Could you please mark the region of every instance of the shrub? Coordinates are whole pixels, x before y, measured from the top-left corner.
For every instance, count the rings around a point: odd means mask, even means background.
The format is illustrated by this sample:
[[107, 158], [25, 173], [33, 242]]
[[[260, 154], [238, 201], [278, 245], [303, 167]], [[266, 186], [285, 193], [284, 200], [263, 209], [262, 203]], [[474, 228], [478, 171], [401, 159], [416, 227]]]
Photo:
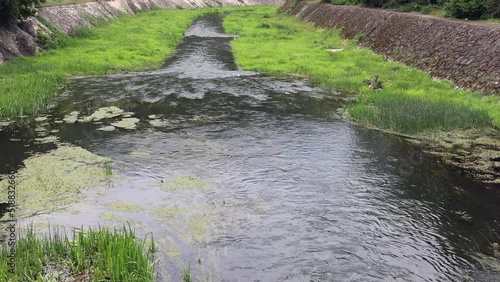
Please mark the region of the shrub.
[[45, 0], [0, 0], [0, 25], [7, 25], [12, 23], [18, 20], [23, 19], [29, 16], [34, 16], [37, 11], [35, 7], [36, 6], [47, 1]]
[[500, 18], [500, 0], [490, 0], [489, 6], [487, 10], [487, 14], [486, 16], [490, 18]]
[[488, 10], [490, 0], [449, 0], [445, 5], [445, 10], [448, 16], [463, 19], [467, 18], [468, 19], [478, 19], [483, 18]]

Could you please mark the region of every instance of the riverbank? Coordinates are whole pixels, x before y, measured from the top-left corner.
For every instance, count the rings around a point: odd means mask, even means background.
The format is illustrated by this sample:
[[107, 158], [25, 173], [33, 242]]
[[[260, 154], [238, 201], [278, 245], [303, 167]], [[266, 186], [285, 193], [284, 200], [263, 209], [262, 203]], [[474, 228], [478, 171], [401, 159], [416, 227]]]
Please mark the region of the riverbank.
[[18, 56], [32, 56], [40, 52], [44, 47], [44, 43], [48, 38], [53, 37], [56, 29], [61, 32], [68, 34], [73, 34], [74, 30], [80, 27], [94, 27], [108, 21], [116, 19], [124, 15], [133, 15], [140, 11], [159, 9], [186, 9], [233, 6], [272, 5], [280, 5], [283, 0], [205, 0], [201, 1], [181, 0], [157, 0], [153, 1], [143, 0], [121, 0], [89, 1], [83, 0], [81, 1], [75, 1], [80, 4], [68, 4], [69, 1], [60, 1], [61, 5], [54, 5], [46, 7], [38, 7], [38, 16], [28, 18], [15, 25], [0, 27], [0, 64], [7, 62]]
[[435, 79], [450, 79], [458, 88], [471, 89], [487, 94], [500, 95], [500, 25], [491, 23], [477, 23], [471, 24], [467, 22], [433, 18], [428, 16], [349, 6], [341, 6], [303, 1], [298, 4], [294, 1], [288, 1], [282, 8], [305, 21], [311, 21], [319, 27], [330, 29], [341, 29], [343, 37], [350, 38], [358, 38], [358, 44], [390, 59], [428, 71]]
[[[500, 178], [499, 166], [500, 150], [498, 143], [498, 132], [494, 128], [500, 126], [500, 96], [483, 96], [469, 90], [457, 90], [449, 80], [436, 81], [426, 72], [395, 62], [390, 62], [366, 48], [359, 48], [356, 39], [346, 39], [342, 37], [339, 30], [315, 28], [313, 23], [301, 22], [296, 18], [274, 13], [272, 7], [246, 12], [230, 14], [225, 20], [226, 32], [242, 36], [232, 42], [237, 63], [244, 69], [276, 75], [292, 75], [309, 80], [325, 89], [329, 89], [342, 100], [352, 100], [341, 114], [362, 125], [408, 136], [415, 140], [419, 140], [423, 149], [435, 152], [446, 152], [446, 159], [483, 183], [499, 184]], [[382, 89], [373, 89], [374, 75], [378, 75], [378, 80]], [[462, 138], [445, 137], [443, 132], [452, 133]], [[481, 146], [474, 146], [475, 142], [483, 142], [487, 150], [481, 150]]]
[[224, 9], [207, 8], [194, 10], [183, 9], [175, 10], [158, 10], [147, 12], [140, 12], [134, 17], [122, 17], [103, 26], [92, 29], [84, 27], [76, 30], [73, 38], [64, 38], [60, 48], [47, 51], [33, 57], [18, 57], [8, 64], [0, 65], [0, 116], [7, 117], [13, 117], [21, 115], [34, 115], [46, 106], [54, 96], [58, 94], [69, 76], [82, 75], [98, 75], [114, 73], [157, 69], [168, 56], [174, 51], [184, 32], [195, 19], [204, 14], [224, 11]]

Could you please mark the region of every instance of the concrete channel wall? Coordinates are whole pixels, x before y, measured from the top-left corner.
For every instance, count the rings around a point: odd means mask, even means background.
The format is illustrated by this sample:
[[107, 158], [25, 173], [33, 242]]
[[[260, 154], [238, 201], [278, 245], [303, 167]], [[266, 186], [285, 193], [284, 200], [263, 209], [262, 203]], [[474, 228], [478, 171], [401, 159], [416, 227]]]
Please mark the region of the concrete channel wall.
[[[113, 19], [122, 14], [131, 15], [141, 10], [150, 10], [156, 8], [165, 8], [169, 9], [182, 8], [195, 8], [225, 6], [277, 5], [283, 4], [283, 0], [110, 0], [108, 1], [100, 0], [98, 1], [79, 4], [44, 7], [39, 9], [39, 15], [61, 31], [67, 34], [71, 34], [76, 28], [83, 26], [92, 27], [90, 18], [102, 18]], [[39, 50], [37, 46], [37, 33], [40, 29], [49, 34], [52, 32], [42, 23], [35, 18], [29, 18], [17, 26], [6, 28], [0, 28], [0, 64], [21, 55], [35, 55]]]
[[301, 2], [296, 6], [296, 0], [288, 0], [282, 9], [290, 11], [305, 21], [311, 21], [321, 27], [342, 29], [342, 34], [348, 38], [361, 37], [360, 45], [366, 47], [391, 59], [429, 71], [433, 77], [450, 79], [458, 87], [480, 90], [488, 94], [500, 95], [500, 24], [486, 23], [477, 23], [462, 21], [454, 21], [426, 16], [350, 6], [339, 6], [322, 3]]

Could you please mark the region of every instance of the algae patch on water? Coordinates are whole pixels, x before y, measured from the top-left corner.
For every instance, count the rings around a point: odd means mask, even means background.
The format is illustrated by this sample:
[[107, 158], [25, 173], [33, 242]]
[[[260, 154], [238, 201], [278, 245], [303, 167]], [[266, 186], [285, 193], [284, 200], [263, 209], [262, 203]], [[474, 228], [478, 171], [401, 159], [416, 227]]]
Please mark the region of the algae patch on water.
[[161, 184], [161, 185], [160, 189], [166, 191], [172, 191], [186, 189], [203, 189], [205, 186], [205, 182], [202, 180], [198, 178], [192, 176], [186, 175], [176, 175], [178, 176], [174, 176], [172, 180]]
[[179, 213], [184, 212], [187, 210], [185, 209], [176, 207], [172, 208], [166, 208], [162, 207], [164, 208], [158, 208], [152, 211], [152, 214], [156, 217], [167, 218], [172, 217], [178, 214]]
[[137, 124], [140, 120], [136, 118], [123, 118], [123, 119], [117, 122], [113, 123], [111, 123], [111, 125], [118, 128], [127, 129], [135, 129], [137, 125]]
[[[31, 214], [37, 211], [48, 211], [55, 210], [69, 204], [81, 201], [81, 195], [83, 190], [98, 185], [108, 178], [105, 171], [99, 165], [105, 161], [109, 161], [109, 159], [98, 156], [80, 147], [64, 146], [44, 154], [32, 156], [24, 161], [25, 167], [19, 171], [16, 177], [16, 200], [19, 212], [18, 215], [23, 216]], [[8, 180], [4, 179], [0, 184], [0, 189], [7, 190]], [[6, 202], [6, 195], [1, 195], [0, 201]]]
[[139, 205], [130, 203], [116, 202], [114, 202], [107, 205], [107, 206], [114, 210], [119, 211], [125, 211], [130, 212], [139, 211], [142, 209]]
[[99, 121], [103, 119], [117, 117], [123, 114], [124, 114], [124, 110], [121, 109], [115, 106], [111, 106], [109, 107], [103, 107], [98, 109], [93, 113], [89, 116], [81, 118], [82, 122]]
[[72, 124], [73, 123], [75, 123], [78, 119], [80, 113], [78, 111], [74, 111], [66, 115], [63, 119], [64, 122]]

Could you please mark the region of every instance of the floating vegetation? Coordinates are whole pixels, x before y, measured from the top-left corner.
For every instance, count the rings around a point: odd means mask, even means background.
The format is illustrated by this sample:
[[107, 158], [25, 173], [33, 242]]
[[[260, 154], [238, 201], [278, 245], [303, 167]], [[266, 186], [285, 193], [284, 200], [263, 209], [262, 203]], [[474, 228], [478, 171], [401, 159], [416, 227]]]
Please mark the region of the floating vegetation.
[[462, 220], [467, 222], [471, 222], [473, 221], [473, 217], [468, 214], [467, 212], [463, 211], [452, 211], [452, 214], [456, 216], [458, 218]]
[[36, 122], [42, 122], [47, 120], [49, 118], [46, 116], [40, 116], [42, 117], [38, 117], [34, 119]]
[[70, 113], [63, 118], [63, 121], [67, 123], [74, 123], [78, 120], [79, 116], [80, 113], [78, 111], [74, 111]]
[[115, 130], [116, 128], [113, 126], [103, 126], [97, 129], [97, 130], [106, 132], [110, 132]]
[[205, 186], [205, 182], [198, 178], [192, 176], [186, 175], [176, 175], [178, 176], [174, 176], [172, 181], [166, 182], [161, 184], [161, 190], [168, 191], [172, 191], [186, 189], [203, 189]]
[[136, 204], [131, 203], [119, 202], [114, 202], [107, 205], [110, 208], [114, 210], [121, 211], [131, 212], [138, 211], [142, 210], [142, 207]]
[[152, 211], [152, 214], [156, 217], [167, 218], [172, 217], [179, 213], [187, 211], [186, 209], [176, 207], [172, 208], [168, 208], [162, 207], [163, 208], [158, 208]]
[[0, 130], [2, 127], [6, 127], [12, 124], [13, 123], [15, 122], [11, 120], [0, 120]]
[[171, 123], [169, 121], [157, 119], [154, 119], [149, 121], [149, 124], [155, 127], [165, 127], [169, 125], [171, 125]]
[[190, 218], [187, 223], [188, 223], [189, 231], [190, 234], [195, 241], [199, 243], [204, 243], [209, 241], [210, 237], [210, 231], [208, 225], [209, 220], [208, 222], [207, 216], [203, 215], [198, 215]]
[[127, 129], [131, 130], [136, 128], [137, 126], [137, 124], [140, 120], [137, 118], [123, 118], [123, 119], [117, 122], [113, 123], [111, 123], [111, 125], [118, 128]]
[[132, 152], [131, 151], [130, 156], [138, 158], [146, 158], [151, 156], [151, 154], [147, 152], [143, 152], [135, 151], [136, 152]]
[[51, 135], [52, 136], [49, 136], [41, 138], [35, 138], [35, 141], [39, 144], [57, 143], [59, 141], [59, 137]]
[[109, 107], [104, 107], [97, 109], [94, 113], [89, 116], [80, 118], [79, 121], [85, 122], [98, 121], [102, 120], [103, 119], [114, 118], [124, 114], [123, 110], [115, 106], [111, 106]]
[[[99, 169], [99, 164], [109, 159], [92, 154], [92, 153], [82, 148], [70, 146], [64, 146], [45, 154], [36, 155], [29, 158], [24, 161], [25, 167], [19, 171], [16, 177], [17, 181], [16, 189], [17, 193], [16, 199], [20, 211], [27, 212], [50, 211], [81, 200], [81, 194], [83, 190], [100, 184], [108, 177], [101, 167]], [[0, 181], [0, 189], [5, 191], [8, 184], [6, 180]], [[6, 192], [0, 198], [0, 202], [6, 202]]]
[[117, 218], [117, 216], [113, 214], [109, 213], [101, 213], [99, 217], [104, 220], [112, 220]]

